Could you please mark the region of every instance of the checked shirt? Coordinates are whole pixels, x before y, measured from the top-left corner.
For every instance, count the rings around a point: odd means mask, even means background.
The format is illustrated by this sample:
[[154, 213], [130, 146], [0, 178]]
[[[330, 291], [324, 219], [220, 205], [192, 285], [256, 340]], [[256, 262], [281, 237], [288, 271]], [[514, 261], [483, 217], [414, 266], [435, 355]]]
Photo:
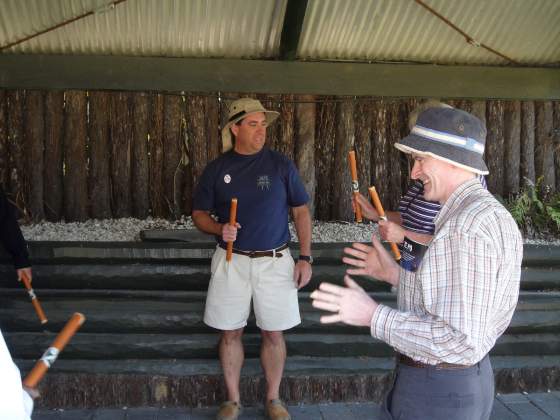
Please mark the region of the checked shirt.
[[415, 273], [400, 269], [398, 289], [398, 310], [379, 304], [371, 320], [371, 333], [373, 337], [383, 340], [400, 352], [420, 362], [434, 365], [442, 362], [466, 365], [475, 364], [486, 355], [509, 324], [516, 306], [519, 292], [520, 272], [523, 251], [522, 238], [515, 222], [508, 212], [480, 183], [477, 178], [463, 184], [452, 193], [435, 220], [435, 233], [421, 264]]

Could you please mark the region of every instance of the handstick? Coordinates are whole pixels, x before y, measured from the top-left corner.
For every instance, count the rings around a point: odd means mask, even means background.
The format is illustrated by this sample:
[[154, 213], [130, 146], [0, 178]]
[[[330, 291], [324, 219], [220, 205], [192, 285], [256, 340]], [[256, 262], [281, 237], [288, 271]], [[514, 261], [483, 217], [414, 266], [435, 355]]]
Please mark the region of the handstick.
[[[376, 190], [374, 186], [369, 188], [370, 197], [377, 211], [381, 220], [387, 220], [384, 210]], [[391, 242], [390, 245], [393, 253], [397, 261], [401, 259], [401, 255], [399, 249], [395, 243]]]
[[[349, 152], [349, 160], [352, 182], [352, 190], [355, 198], [359, 194], [359, 188], [357, 172], [357, 168], [355, 152], [353, 150]], [[355, 207], [356, 221], [361, 224], [362, 218], [361, 208], [355, 199]]]
[[42, 324], [46, 324], [48, 321], [43, 310], [39, 301], [31, 285], [31, 282], [26, 273], [22, 271], [22, 280], [30, 298], [33, 306]]
[[[236, 224], [237, 202], [236, 198], [232, 198], [231, 202], [230, 211], [230, 218], [229, 223], [231, 226], [235, 226]], [[231, 261], [233, 249], [233, 241], [227, 241], [227, 246], [226, 261]]]
[[72, 316], [50, 346], [36, 363], [32, 370], [28, 374], [23, 381], [23, 385], [30, 388], [35, 388], [47, 371], [56, 360], [59, 354], [84, 322], [85, 318], [83, 314], [79, 313], [74, 313]]

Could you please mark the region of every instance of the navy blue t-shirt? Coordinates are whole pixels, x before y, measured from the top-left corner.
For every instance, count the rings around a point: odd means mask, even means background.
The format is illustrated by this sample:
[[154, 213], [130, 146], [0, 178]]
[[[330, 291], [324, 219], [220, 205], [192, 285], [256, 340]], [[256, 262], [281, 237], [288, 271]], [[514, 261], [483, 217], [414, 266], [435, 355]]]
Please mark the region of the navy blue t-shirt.
[[[238, 198], [237, 221], [241, 225], [233, 248], [248, 251], [274, 249], [289, 241], [290, 237], [288, 226], [289, 208], [306, 204], [309, 198], [293, 162], [283, 155], [265, 147], [254, 155], [242, 155], [232, 150], [222, 155], [207, 165], [200, 179], [194, 195], [193, 210], [214, 211], [220, 223], [228, 223], [231, 199]], [[223, 246], [224, 244], [220, 237], [215, 237]]]

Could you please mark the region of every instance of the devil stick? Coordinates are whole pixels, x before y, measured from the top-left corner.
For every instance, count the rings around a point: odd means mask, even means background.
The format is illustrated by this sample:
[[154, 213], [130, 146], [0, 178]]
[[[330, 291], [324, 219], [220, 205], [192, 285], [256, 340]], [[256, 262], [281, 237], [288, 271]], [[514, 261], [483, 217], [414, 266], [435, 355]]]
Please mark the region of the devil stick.
[[[236, 198], [232, 198], [231, 202], [230, 211], [230, 218], [229, 223], [231, 226], [235, 226], [236, 224], [237, 202]], [[233, 250], [233, 241], [227, 241], [227, 246], [226, 261], [231, 261]]]
[[[374, 186], [369, 188], [370, 196], [379, 215], [380, 220], [387, 220], [384, 210], [376, 190]], [[390, 245], [393, 253], [397, 261], [401, 259], [401, 255], [399, 249], [395, 243], [391, 242]]]
[[[359, 194], [359, 188], [357, 172], [357, 168], [355, 152], [353, 150], [349, 152], [349, 160], [352, 182], [352, 190], [355, 198]], [[356, 200], [354, 200], [355, 206], [356, 222], [361, 223], [362, 219], [361, 207], [359, 205]]]
[[84, 322], [85, 318], [83, 314], [79, 313], [74, 313], [51, 345], [45, 352], [41, 358], [35, 365], [23, 381], [23, 385], [29, 388], [35, 388], [48, 370], [56, 360], [59, 354]]

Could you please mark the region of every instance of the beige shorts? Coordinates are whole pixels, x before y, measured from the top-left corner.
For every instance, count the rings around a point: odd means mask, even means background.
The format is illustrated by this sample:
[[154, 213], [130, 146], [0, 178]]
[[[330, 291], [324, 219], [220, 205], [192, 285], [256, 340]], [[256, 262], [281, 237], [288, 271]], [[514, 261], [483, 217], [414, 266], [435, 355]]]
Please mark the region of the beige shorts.
[[293, 279], [294, 261], [288, 249], [281, 251], [282, 257], [272, 257], [250, 258], [243, 255], [233, 254], [230, 263], [226, 262], [226, 251], [218, 246], [212, 258], [211, 269], [211, 277], [205, 307], [204, 322], [211, 327], [222, 330], [234, 330], [246, 326], [250, 311], [252, 299], [257, 326], [261, 329], [268, 331], [281, 331], [289, 329], [301, 323], [298, 300], [298, 291]]

